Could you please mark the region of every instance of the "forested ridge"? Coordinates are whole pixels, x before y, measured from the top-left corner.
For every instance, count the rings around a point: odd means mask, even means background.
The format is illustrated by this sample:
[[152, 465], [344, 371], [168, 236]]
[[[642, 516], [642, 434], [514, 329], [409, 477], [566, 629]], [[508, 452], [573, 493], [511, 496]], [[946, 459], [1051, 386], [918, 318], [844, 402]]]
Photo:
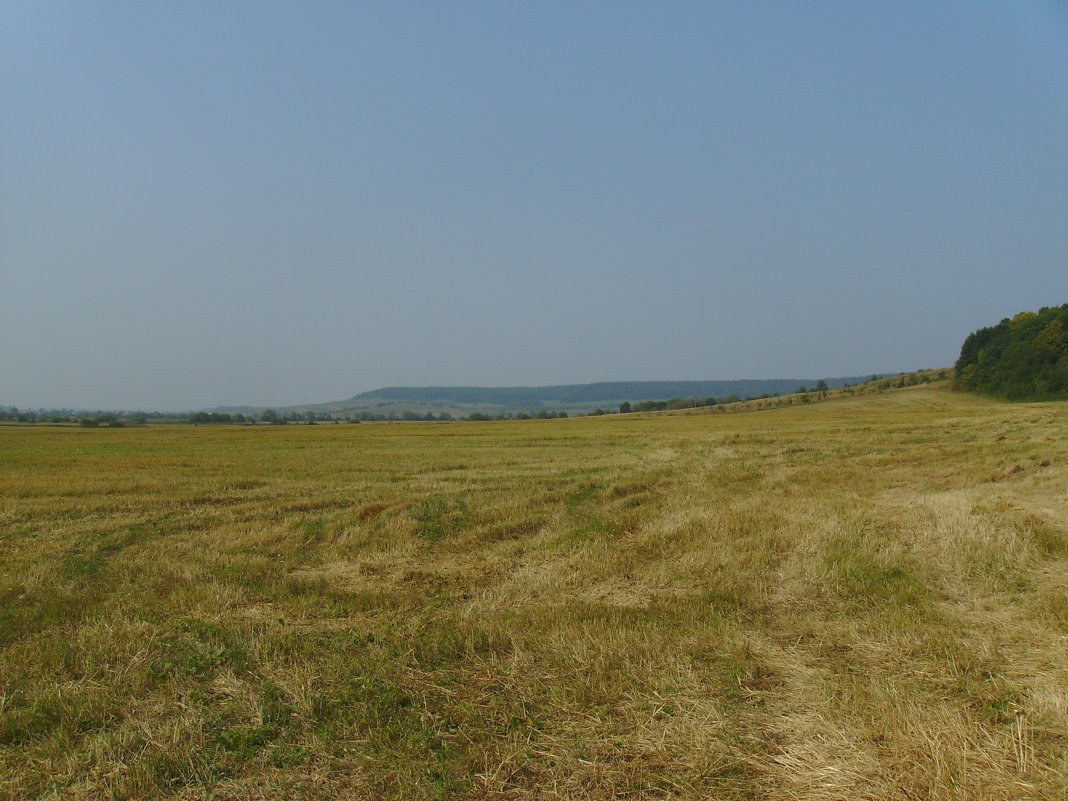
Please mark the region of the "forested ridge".
[[[452, 387], [440, 386], [418, 387], [387, 387], [355, 395], [353, 400], [385, 399], [416, 402], [483, 403], [504, 405], [535, 406], [546, 404], [598, 403], [614, 400], [644, 401], [707, 396], [720, 397], [735, 394], [746, 397], [794, 392], [801, 385], [815, 386], [817, 379], [751, 379], [743, 380], [607, 382], [568, 385], [520, 387]], [[838, 387], [868, 381], [870, 376], [826, 378], [827, 386]]]
[[1048, 400], [1068, 398], [1068, 304], [1057, 307], [1045, 307], [1036, 312], [1026, 311], [1002, 320], [996, 325], [979, 329], [966, 338], [955, 368], [958, 387], [1013, 400]]

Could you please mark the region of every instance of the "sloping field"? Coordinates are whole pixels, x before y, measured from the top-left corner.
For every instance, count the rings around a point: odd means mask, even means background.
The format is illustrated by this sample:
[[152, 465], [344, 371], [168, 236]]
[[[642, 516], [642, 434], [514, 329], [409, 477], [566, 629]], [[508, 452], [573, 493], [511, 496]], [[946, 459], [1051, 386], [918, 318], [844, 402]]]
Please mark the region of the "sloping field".
[[632, 416], [498, 423], [91, 429], [0, 427], [0, 798], [353, 799], [745, 799], [1064, 799], [1068, 781], [1068, 404], [998, 404], [929, 386], [748, 413]]

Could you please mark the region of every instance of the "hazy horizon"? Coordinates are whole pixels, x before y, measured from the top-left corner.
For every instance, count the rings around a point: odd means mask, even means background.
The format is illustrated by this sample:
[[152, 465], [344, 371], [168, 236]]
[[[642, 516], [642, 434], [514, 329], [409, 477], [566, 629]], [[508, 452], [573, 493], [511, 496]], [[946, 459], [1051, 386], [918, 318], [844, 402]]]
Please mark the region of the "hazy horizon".
[[0, 145], [0, 403], [24, 407], [176, 410], [224, 406], [283, 406], [330, 401], [386, 386], [537, 386], [608, 381], [834, 377], [951, 366], [966, 335], [1016, 312], [1068, 302], [1068, 9], [1047, 0], [1015, 3], [505, 4], [188, 4], [13, 2], [0, 6], [0, 83], [6, 99]]
[[[195, 407], [172, 407], [168, 406], [138, 407], [125, 405], [101, 406], [66, 404], [49, 406], [8, 404], [0, 397], [0, 408], [14, 406], [26, 410], [47, 409], [64, 409], [80, 411], [101, 411], [116, 412], [157, 411], [167, 413], [179, 413], [244, 408], [257, 409], [311, 406], [348, 400], [380, 390], [424, 390], [430, 388], [493, 390], [508, 389], [536, 389], [546, 387], [607, 384], [674, 383], [736, 383], [750, 381], [782, 381], [795, 382], [799, 384], [815, 383], [822, 379], [833, 382], [842, 379], [864, 380], [873, 376], [892, 377], [899, 372], [875, 372], [850, 376], [836, 375], [797, 377], [786, 376], [679, 379], [666, 379], [647, 381], [643, 379], [629, 380], [625, 379], [600, 382], [581, 382], [569, 384], [539, 385], [522, 384], [502, 386], [480, 385], [395, 385], [377, 387], [340, 397], [323, 398], [276, 404], [268, 403], [210, 404]], [[940, 369], [933, 366], [929, 369]]]

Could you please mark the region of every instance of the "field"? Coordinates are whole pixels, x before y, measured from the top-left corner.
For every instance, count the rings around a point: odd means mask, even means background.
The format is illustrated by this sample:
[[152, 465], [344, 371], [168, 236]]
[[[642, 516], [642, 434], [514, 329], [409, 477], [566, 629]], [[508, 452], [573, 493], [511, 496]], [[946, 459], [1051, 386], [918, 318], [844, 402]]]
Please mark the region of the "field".
[[626, 416], [521, 422], [94, 429], [0, 426], [0, 799], [658, 799], [1064, 799], [1068, 782], [1068, 404], [1007, 404], [955, 393], [938, 384], [761, 411]]

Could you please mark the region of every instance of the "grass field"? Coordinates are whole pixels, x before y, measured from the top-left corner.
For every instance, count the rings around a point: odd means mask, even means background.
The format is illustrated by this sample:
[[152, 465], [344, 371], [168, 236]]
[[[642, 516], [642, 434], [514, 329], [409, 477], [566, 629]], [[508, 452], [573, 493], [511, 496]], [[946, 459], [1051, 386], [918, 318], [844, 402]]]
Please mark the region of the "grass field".
[[1068, 404], [1005, 404], [950, 392], [938, 384], [763, 411], [490, 423], [92, 429], [0, 426], [0, 799], [585, 799], [1064, 799], [1068, 782]]

